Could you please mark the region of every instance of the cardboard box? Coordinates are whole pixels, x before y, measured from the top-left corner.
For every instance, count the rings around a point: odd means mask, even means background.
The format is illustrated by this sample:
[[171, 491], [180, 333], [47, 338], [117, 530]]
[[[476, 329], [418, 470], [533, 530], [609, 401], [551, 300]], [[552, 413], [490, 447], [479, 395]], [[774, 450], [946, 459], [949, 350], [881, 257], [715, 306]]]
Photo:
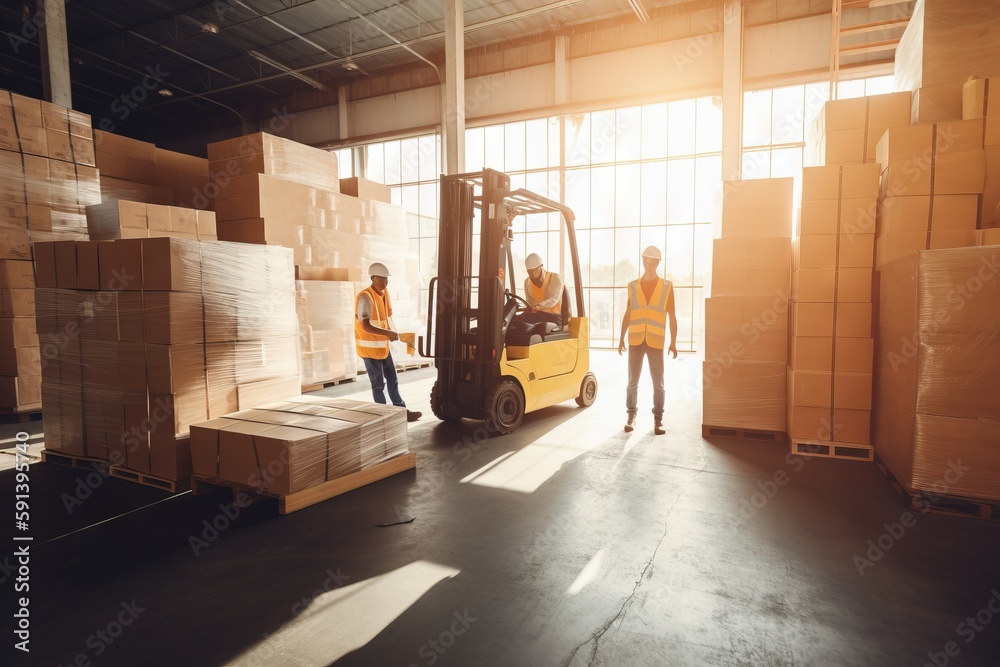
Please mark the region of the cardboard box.
[[833, 411], [833, 441], [838, 442], [860, 444], [871, 444], [870, 430], [871, 422], [871, 411], [846, 408], [835, 407]]
[[789, 367], [797, 371], [832, 372], [834, 360], [834, 339], [828, 336], [814, 337], [797, 336], [790, 339], [790, 348]]
[[143, 298], [142, 292], [129, 292], [123, 291], [118, 293], [118, 324], [120, 341], [143, 343], [145, 339], [145, 320]]
[[935, 127], [931, 125], [909, 125], [889, 128], [879, 141], [876, 148], [876, 160], [883, 172], [891, 164], [912, 162], [917, 164], [930, 163], [934, 153], [934, 133]]
[[201, 250], [198, 242], [169, 238], [144, 239], [141, 243], [142, 253], [143, 290], [177, 291], [202, 293], [202, 271]]
[[[296, 492], [323, 482], [326, 477], [327, 455], [327, 435], [320, 431], [288, 426], [249, 422], [245, 422], [221, 431], [219, 435], [219, 472], [221, 478], [244, 484], [259, 483], [271, 492], [285, 494]], [[260, 473], [260, 466], [267, 470], [267, 465], [277, 461], [288, 461], [280, 467], [282, 471], [277, 477], [263, 477]]]
[[927, 249], [944, 249], [951, 248], [966, 247], [978, 245], [978, 234], [976, 230], [932, 230], [930, 234], [930, 241]]
[[176, 481], [184, 480], [190, 478], [192, 473], [191, 448], [191, 442], [190, 437], [179, 437], [157, 434], [151, 434], [149, 447], [151, 474], [160, 477]]
[[724, 207], [722, 219], [722, 234], [724, 238], [790, 238], [793, 232], [792, 215], [792, 209], [789, 202], [789, 206], [780, 208], [742, 210]]
[[351, 196], [391, 203], [391, 190], [388, 186], [366, 179], [358, 177], [340, 179], [340, 193]]
[[121, 239], [114, 241], [114, 249], [111, 254], [115, 269], [119, 271], [123, 279], [124, 284], [120, 289], [130, 291], [143, 290], [142, 247], [143, 239]]
[[871, 374], [873, 370], [873, 358], [874, 342], [872, 338], [865, 337], [836, 338], [834, 345], [834, 370], [837, 374], [846, 373], [864, 373]]
[[714, 265], [712, 273], [712, 282], [711, 293], [713, 297], [773, 297], [788, 294], [789, 286], [789, 271], [769, 269], [763, 270], [733, 270], [718, 268]]
[[714, 426], [723, 426], [767, 430], [783, 432], [786, 427], [785, 415], [786, 389], [786, 365], [781, 363], [753, 362], [735, 362], [728, 365], [706, 360], [703, 364], [703, 424]]
[[842, 408], [852, 410], [870, 410], [872, 403], [872, 373], [833, 373], [833, 404], [834, 410]]
[[872, 292], [872, 278], [873, 272], [871, 268], [842, 268], [837, 271], [836, 284], [836, 299], [837, 303], [846, 302], [866, 303], [871, 302]]
[[796, 266], [801, 269], [826, 268], [835, 268], [837, 264], [837, 235], [803, 235], [795, 241], [797, 256]]
[[77, 268], [79, 289], [90, 290], [99, 290], [101, 286], [100, 266], [98, 245], [97, 241], [77, 241], [76, 246]]
[[150, 435], [151, 444], [154, 436], [161, 436], [188, 435], [191, 423], [204, 422], [207, 418], [206, 397], [205, 387], [203, 383], [200, 387], [192, 386], [186, 393], [164, 394], [149, 393], [150, 417], [155, 424], [155, 430], [151, 430]]
[[940, 155], [935, 158], [935, 164], [933, 184], [933, 194], [940, 195], [979, 194], [983, 192], [985, 184], [986, 168], [986, 159], [985, 152], [981, 149]]
[[0, 347], [0, 375], [10, 376], [31, 375], [41, 375], [39, 346], [35, 345], [28, 347]]
[[792, 301], [790, 305], [790, 314], [789, 319], [790, 335], [794, 337], [816, 337], [831, 336], [834, 331], [834, 306], [832, 302], [825, 303], [797, 302]]
[[842, 302], [837, 304], [835, 329], [838, 340], [848, 338], [866, 338], [872, 336], [872, 304], [867, 302], [857, 303], [846, 303]]
[[76, 251], [76, 241], [58, 241], [53, 244], [55, 258], [57, 287], [65, 289], [78, 289], [78, 281]]
[[819, 150], [821, 159], [826, 166], [863, 164], [865, 158], [866, 146], [866, 140], [864, 128], [833, 131], [828, 131], [821, 137]]
[[837, 202], [828, 200], [808, 201], [803, 199], [798, 229], [798, 235], [837, 234], [839, 221]]
[[0, 289], [33, 289], [35, 285], [34, 268], [32, 262], [21, 260], [0, 260]]
[[936, 156], [978, 150], [983, 148], [983, 139], [985, 130], [983, 119], [970, 119], [968, 120], [956, 120], [937, 123], [935, 127], [934, 147]]
[[979, 230], [978, 235], [978, 245], [982, 246], [993, 245], [1000, 245], [1000, 228]]
[[195, 209], [175, 207], [170, 207], [169, 211], [170, 217], [170, 231], [177, 233], [188, 234], [197, 237], [199, 234], [198, 215]]
[[962, 119], [962, 83], [947, 83], [942, 85], [924, 86], [914, 91], [911, 106], [911, 125], [934, 123], [952, 120]]
[[871, 269], [874, 263], [874, 246], [875, 238], [873, 234], [868, 233], [840, 234], [837, 259], [838, 268], [864, 268]]
[[0, 288], [0, 318], [29, 317], [35, 317], [35, 289], [14, 289]]
[[876, 266], [879, 270], [888, 264], [901, 258], [906, 257], [917, 251], [926, 249], [928, 244], [928, 232], [896, 232], [886, 234], [878, 238], [876, 244]]
[[145, 354], [147, 388], [151, 393], [162, 394], [188, 393], [206, 386], [206, 350], [204, 344], [180, 344], [176, 345], [146, 344]]
[[147, 204], [147, 228], [154, 231], [167, 232], [171, 231], [171, 222], [170, 207], [165, 205]]
[[743, 361], [787, 362], [788, 344], [788, 301], [779, 297], [743, 298], [712, 297], [705, 300], [705, 358], [710, 359], [730, 355]]
[[868, 98], [861, 98], [832, 100], [825, 103], [816, 121], [816, 130], [821, 133], [826, 132], [855, 129], [862, 129], [866, 126], [868, 113]]
[[836, 278], [837, 271], [832, 268], [808, 268], [792, 272], [792, 300], [803, 302], [826, 303], [835, 301]]
[[[791, 240], [787, 238], [763, 238], [735, 239], [724, 238], [713, 240], [713, 271], [717, 268], [729, 271], [758, 270], [791, 270]], [[325, 277], [299, 277], [303, 280], [329, 280]], [[305, 267], [296, 267], [297, 275], [304, 276]], [[312, 275], [313, 269], [307, 270]]]
[[7, 408], [20, 410], [40, 407], [41, 401], [41, 375], [21, 375], [16, 377], [0, 376], [0, 406]]
[[930, 218], [930, 196], [903, 196], [901, 197], [888, 197], [880, 202], [879, 217], [880, 235], [907, 232], [927, 232]]
[[119, 342], [118, 348], [121, 361], [119, 368], [119, 383], [123, 391], [140, 394], [145, 397], [147, 390], [146, 359], [145, 354], [145, 343], [131, 341], [129, 342]]
[[29, 317], [15, 317], [13, 318], [0, 318], [0, 347], [14, 348], [38, 346], [38, 337], [36, 331], [36, 319]]
[[878, 179], [880, 170], [877, 164], [838, 165], [809, 167], [803, 169], [802, 193], [802, 201], [829, 201], [841, 199], [873, 198], [878, 196]]
[[193, 293], [143, 290], [143, 315], [145, 330], [145, 342], [150, 343], [171, 344], [194, 343], [203, 342], [205, 333], [203, 308], [201, 295]]
[[240, 410], [256, 407], [273, 401], [301, 395], [301, 376], [297, 375], [292, 377], [269, 380], [239, 385], [237, 391]]
[[739, 211], [786, 209], [790, 210], [792, 206], [794, 180], [790, 178], [774, 178], [770, 179], [740, 180], [736, 181], [725, 181], [723, 187], [723, 207], [733, 211]]
[[832, 374], [828, 372], [802, 371], [789, 369], [788, 374], [788, 398], [791, 405], [797, 406], [823, 408], [829, 409], [832, 404], [832, 395], [833, 387]]
[[812, 440], [824, 442], [829, 442], [833, 434], [832, 411], [829, 406], [821, 407], [812, 407], [793, 405], [788, 405], [788, 433], [790, 438], [801, 440]]

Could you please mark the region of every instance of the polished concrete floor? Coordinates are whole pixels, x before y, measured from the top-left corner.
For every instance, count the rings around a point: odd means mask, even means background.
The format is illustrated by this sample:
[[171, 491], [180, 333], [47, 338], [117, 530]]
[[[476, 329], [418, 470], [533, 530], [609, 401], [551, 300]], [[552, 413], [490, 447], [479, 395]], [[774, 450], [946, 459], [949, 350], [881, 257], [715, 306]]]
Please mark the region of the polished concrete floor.
[[[476, 422], [446, 425], [428, 415], [409, 430], [419, 468], [291, 515], [278, 516], [274, 504], [259, 503], [235, 515], [223, 494], [175, 496], [82, 471], [39, 463], [31, 468], [30, 649], [4, 665], [428, 665], [874, 665], [1000, 665], [1000, 612], [1000, 567], [1000, 524], [922, 514], [905, 518], [906, 507], [872, 463], [792, 458], [782, 446], [700, 438], [699, 360], [689, 354], [668, 363], [668, 435], [653, 436], [645, 387], [638, 431], [622, 433], [625, 362], [612, 352], [592, 355], [601, 386], [596, 405], [583, 411], [571, 403], [530, 415], [515, 435], [484, 440]], [[432, 369], [401, 374], [409, 406], [427, 412]], [[0, 497], [13, 503], [13, 472], [0, 471]], [[364, 379], [323, 393], [366, 396]], [[0, 575], [9, 594], [17, 561], [7, 554]]]

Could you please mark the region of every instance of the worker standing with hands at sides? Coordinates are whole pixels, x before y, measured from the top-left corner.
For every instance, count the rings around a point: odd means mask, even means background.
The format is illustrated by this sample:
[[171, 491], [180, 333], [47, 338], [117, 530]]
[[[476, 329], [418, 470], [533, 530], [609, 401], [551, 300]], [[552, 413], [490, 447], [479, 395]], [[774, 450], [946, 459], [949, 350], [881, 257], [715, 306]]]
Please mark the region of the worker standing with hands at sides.
[[[398, 378], [389, 347], [390, 342], [400, 338], [391, 325], [392, 307], [387, 289], [389, 274], [387, 267], [377, 261], [368, 268], [372, 284], [357, 294], [355, 307], [356, 317], [354, 325], [357, 355], [363, 360], [369, 377], [375, 403], [386, 404], [384, 390], [388, 384], [388, 393], [393, 406], [406, 407], [398, 389]], [[423, 413], [407, 410], [407, 422], [419, 420]]]
[[667, 320], [669, 315], [670, 339], [669, 352], [677, 359], [676, 339], [677, 327], [674, 295], [671, 281], [659, 278], [657, 270], [662, 257], [660, 250], [654, 246], [649, 246], [642, 252], [643, 273], [639, 280], [631, 281], [628, 286], [628, 301], [622, 323], [619, 347], [620, 356], [626, 349], [625, 337], [628, 332], [628, 381], [626, 397], [627, 419], [624, 429], [628, 433], [634, 430], [637, 411], [637, 392], [643, 364], [643, 357], [647, 358], [653, 383], [654, 397], [654, 434], [659, 435], [666, 433], [662, 423], [665, 399], [664, 380], [664, 348]]
[[525, 299], [531, 307], [530, 312], [519, 315], [517, 320], [526, 323], [554, 322], [559, 328], [563, 326], [561, 313], [563, 286], [559, 274], [544, 270], [542, 258], [536, 253], [531, 253], [525, 260], [525, 266], [529, 276], [525, 280]]

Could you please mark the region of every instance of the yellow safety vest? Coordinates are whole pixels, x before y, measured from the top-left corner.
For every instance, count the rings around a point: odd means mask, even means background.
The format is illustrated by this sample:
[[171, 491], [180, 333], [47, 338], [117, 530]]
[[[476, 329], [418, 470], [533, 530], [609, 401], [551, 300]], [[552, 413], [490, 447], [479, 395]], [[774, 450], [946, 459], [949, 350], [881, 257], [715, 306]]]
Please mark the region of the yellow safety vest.
[[[552, 274], [551, 272], [546, 272], [546, 275], [541, 286], [537, 286], [530, 278], [527, 279], [528, 287], [531, 291], [536, 303], [540, 303], [546, 300], [546, 293]], [[539, 311], [555, 314], [561, 314], [561, 294], [556, 304], [550, 308], [540, 308]]]
[[[360, 358], [385, 359], [389, 356], [389, 340], [386, 336], [370, 333], [364, 330], [362, 321], [355, 317], [354, 327], [356, 343], [356, 353]], [[385, 329], [389, 328], [388, 318], [392, 315], [391, 303], [387, 290], [383, 295], [379, 295], [372, 287], [368, 287], [357, 294], [355, 302], [355, 314], [357, 312], [361, 296], [366, 294], [371, 298], [372, 306], [372, 316], [369, 320], [373, 326]]]
[[668, 280], [658, 280], [648, 303], [638, 280], [629, 283], [629, 294], [631, 309], [628, 332], [630, 345], [635, 346], [644, 343], [655, 349], [663, 349], [665, 344], [667, 320], [667, 303], [672, 291], [672, 283]]

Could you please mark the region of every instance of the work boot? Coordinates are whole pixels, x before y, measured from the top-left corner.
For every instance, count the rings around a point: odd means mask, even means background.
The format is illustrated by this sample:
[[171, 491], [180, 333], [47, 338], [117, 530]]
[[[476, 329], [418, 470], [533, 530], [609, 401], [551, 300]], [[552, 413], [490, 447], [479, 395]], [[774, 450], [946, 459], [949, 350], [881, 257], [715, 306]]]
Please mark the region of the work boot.
[[407, 410], [407, 422], [414, 422], [418, 420], [422, 417], [422, 413], [418, 411], [413, 411]]
[[661, 420], [657, 419], [654, 424], [654, 435], [662, 435], [666, 433]]
[[635, 415], [633, 414], [628, 415], [626, 423], [624, 427], [624, 432], [633, 432], [635, 425]]

